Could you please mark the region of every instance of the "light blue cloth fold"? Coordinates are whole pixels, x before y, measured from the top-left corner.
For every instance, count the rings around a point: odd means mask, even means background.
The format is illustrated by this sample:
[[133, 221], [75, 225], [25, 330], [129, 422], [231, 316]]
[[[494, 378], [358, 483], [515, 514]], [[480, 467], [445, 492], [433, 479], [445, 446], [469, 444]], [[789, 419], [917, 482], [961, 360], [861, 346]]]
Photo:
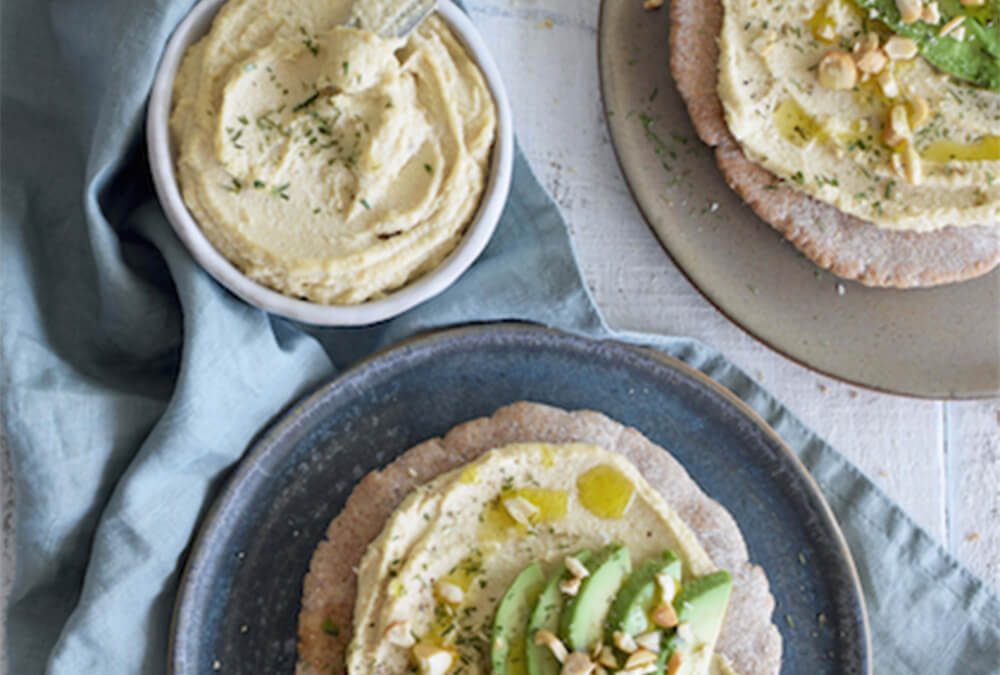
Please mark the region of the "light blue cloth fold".
[[840, 521], [863, 579], [871, 622], [877, 673], [975, 674], [1000, 672], [1000, 601], [880, 492], [867, 478], [721, 355], [691, 339], [609, 332], [582, 283], [564, 221], [518, 152], [511, 198], [495, 237], [478, 262], [449, 291], [393, 321], [367, 329], [326, 330], [303, 327], [252, 309], [221, 288], [194, 264], [168, 226], [153, 196], [141, 136], [145, 101], [164, 41], [188, 8], [189, 2], [109, 0], [99, 4], [64, 1], [9, 0], [2, 5], [2, 259], [0, 305], [4, 436], [14, 464], [17, 574], [8, 607], [7, 657], [12, 675], [163, 673], [169, 620], [181, 562], [200, 517], [253, 436], [287, 405], [368, 352], [423, 330], [475, 321], [526, 319], [585, 334], [647, 344], [686, 361], [726, 385], [762, 415], [801, 457], [819, 482]]

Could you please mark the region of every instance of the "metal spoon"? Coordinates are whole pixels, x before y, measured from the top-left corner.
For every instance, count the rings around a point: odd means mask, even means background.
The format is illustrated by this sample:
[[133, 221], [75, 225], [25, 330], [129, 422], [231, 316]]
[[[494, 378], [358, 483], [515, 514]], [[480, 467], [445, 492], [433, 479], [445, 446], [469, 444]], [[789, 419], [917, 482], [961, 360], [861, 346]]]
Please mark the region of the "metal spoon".
[[423, 21], [437, 7], [437, 0], [399, 0], [394, 2], [383, 0], [356, 0], [353, 4], [349, 18], [345, 25], [368, 30], [386, 38], [393, 37], [404, 38]]

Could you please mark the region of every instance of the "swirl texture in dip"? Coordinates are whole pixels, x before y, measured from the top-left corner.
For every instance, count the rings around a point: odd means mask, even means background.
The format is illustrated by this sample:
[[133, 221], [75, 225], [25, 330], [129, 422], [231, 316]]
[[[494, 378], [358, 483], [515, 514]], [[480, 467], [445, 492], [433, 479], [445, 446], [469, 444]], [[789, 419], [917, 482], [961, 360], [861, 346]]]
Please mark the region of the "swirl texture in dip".
[[230, 0], [218, 14], [208, 35], [188, 49], [176, 79], [170, 128], [177, 153], [178, 178], [186, 205], [214, 246], [249, 277], [284, 294], [326, 304], [354, 304], [381, 297], [435, 268], [457, 246], [483, 195], [496, 127], [496, 107], [479, 69], [442, 20], [434, 14], [406, 39], [384, 39], [368, 31], [342, 26], [351, 4], [343, 0], [280, 3], [275, 0]]

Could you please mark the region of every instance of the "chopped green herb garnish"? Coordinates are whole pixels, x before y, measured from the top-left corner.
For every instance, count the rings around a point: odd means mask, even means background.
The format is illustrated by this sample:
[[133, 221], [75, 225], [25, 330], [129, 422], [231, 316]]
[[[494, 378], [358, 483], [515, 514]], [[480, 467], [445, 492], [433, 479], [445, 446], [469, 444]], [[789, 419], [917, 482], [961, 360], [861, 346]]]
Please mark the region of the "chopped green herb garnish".
[[433, 168], [431, 164], [427, 163], [426, 162], [423, 166], [425, 171], [429, 174], [433, 174]]
[[317, 91], [309, 97], [293, 107], [292, 112], [297, 112], [301, 110], [306, 108], [311, 105], [317, 100], [319, 96], [319, 92]]
[[322, 624], [322, 628], [325, 633], [331, 636], [336, 637], [340, 635], [340, 630], [338, 626], [334, 624], [331, 618], [327, 617]]
[[365, 209], [370, 210], [371, 208], [370, 204], [369, 204], [365, 198], [361, 198], [359, 201]]
[[319, 48], [316, 42], [312, 38], [304, 27], [300, 26], [299, 28], [300, 32], [305, 38], [302, 42], [306, 47], [314, 56], [318, 55]]
[[272, 188], [271, 193], [273, 195], [287, 201], [289, 198], [287, 191], [290, 186], [289, 182]]

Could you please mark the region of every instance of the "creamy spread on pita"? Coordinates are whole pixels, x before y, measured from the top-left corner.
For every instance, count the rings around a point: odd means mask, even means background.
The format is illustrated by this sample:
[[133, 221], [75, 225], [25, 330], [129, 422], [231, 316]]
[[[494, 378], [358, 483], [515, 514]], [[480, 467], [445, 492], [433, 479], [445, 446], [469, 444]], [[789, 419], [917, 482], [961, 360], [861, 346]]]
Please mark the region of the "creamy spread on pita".
[[[473, 462], [442, 475], [412, 492], [398, 507], [368, 549], [359, 567], [352, 642], [347, 656], [347, 673], [372, 675], [410, 672], [416, 649], [425, 644], [451, 655], [447, 673], [489, 673], [490, 632], [502, 596], [521, 571], [535, 562], [559, 570], [565, 557], [581, 549], [599, 549], [614, 541], [628, 549], [634, 561], [647, 560], [670, 548], [682, 562], [686, 580], [718, 570], [694, 533], [625, 457], [592, 444], [517, 443], [490, 451]], [[724, 657], [713, 652], [714, 642], [685, 652], [684, 673], [732, 673]], [[506, 672], [525, 673], [524, 664], [514, 658]], [[619, 659], [623, 669], [627, 653]]]
[[483, 195], [496, 125], [495, 105], [481, 72], [445, 23], [434, 14], [406, 39], [386, 39], [366, 30], [342, 26], [352, 4], [346, 0], [230, 0], [219, 12], [208, 35], [188, 49], [176, 78], [170, 127], [177, 152], [178, 178], [187, 207], [214, 246], [249, 277], [286, 294], [322, 303], [351, 304], [383, 296], [434, 268], [457, 246]]
[[[948, 75], [922, 56], [925, 47], [941, 52], [945, 46], [957, 51], [976, 39], [972, 20], [946, 14], [955, 6], [961, 15], [997, 11], [997, 6], [967, 7], [954, 3], [903, 2], [925, 12], [922, 16], [902, 25], [896, 3], [842, 0], [724, 0], [724, 19], [720, 40], [719, 91], [730, 130], [747, 156], [792, 186], [847, 213], [887, 229], [925, 231], [946, 226], [1000, 225], [1000, 91]], [[984, 30], [998, 30], [989, 18], [982, 23]]]

